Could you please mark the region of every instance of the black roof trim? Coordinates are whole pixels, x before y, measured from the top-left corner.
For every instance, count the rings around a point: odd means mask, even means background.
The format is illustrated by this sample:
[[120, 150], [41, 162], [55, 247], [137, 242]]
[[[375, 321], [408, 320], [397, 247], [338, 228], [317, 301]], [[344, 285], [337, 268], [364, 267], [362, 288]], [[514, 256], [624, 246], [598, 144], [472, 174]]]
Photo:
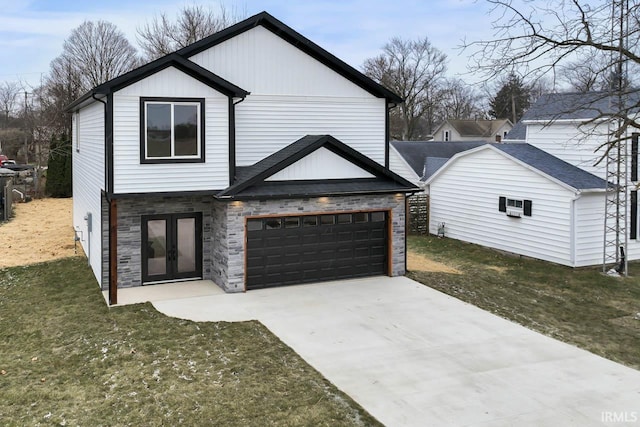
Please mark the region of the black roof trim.
[[229, 97], [237, 97], [244, 98], [250, 93], [193, 62], [186, 59], [175, 53], [172, 53], [144, 65], [95, 87], [66, 107], [64, 111], [71, 111], [91, 98], [95, 95], [111, 93], [128, 86], [165, 69], [172, 66]]
[[294, 30], [268, 13], [263, 11], [238, 23], [181, 49], [175, 52], [184, 57], [190, 57], [260, 25], [312, 57], [370, 93], [376, 96], [388, 99], [390, 102], [398, 104], [404, 102], [403, 98], [376, 82]]
[[297, 181], [269, 181], [250, 187], [239, 194], [232, 197], [232, 200], [281, 199], [326, 197], [340, 197], [356, 195], [411, 193], [422, 191], [414, 186], [408, 187], [403, 187], [389, 179], [370, 179], [311, 180]]
[[220, 198], [233, 197], [248, 188], [262, 183], [269, 177], [322, 147], [330, 150], [377, 177], [392, 181], [400, 191], [415, 191], [419, 190], [414, 184], [387, 169], [345, 144], [330, 135], [307, 135], [264, 159], [249, 167], [241, 168], [237, 181], [228, 188], [219, 193], [216, 197]]
[[195, 190], [193, 191], [180, 191], [158, 192], [127, 193], [113, 193], [109, 196], [113, 199], [141, 199], [159, 197], [159, 198], [172, 197], [196, 197], [209, 196], [213, 197], [221, 190]]

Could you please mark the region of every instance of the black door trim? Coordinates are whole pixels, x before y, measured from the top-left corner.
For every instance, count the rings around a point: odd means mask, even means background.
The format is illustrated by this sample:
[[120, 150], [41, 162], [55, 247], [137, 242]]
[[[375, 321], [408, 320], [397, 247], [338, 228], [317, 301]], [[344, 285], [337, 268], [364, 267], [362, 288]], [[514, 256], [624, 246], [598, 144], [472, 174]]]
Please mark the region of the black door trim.
[[[202, 212], [196, 212], [194, 213], [166, 214], [145, 215], [141, 217], [141, 270], [142, 284], [202, 277]], [[169, 253], [166, 260], [166, 274], [161, 276], [157, 275], [149, 278], [147, 261], [150, 249], [146, 243], [148, 240], [148, 231], [147, 222], [154, 220], [166, 220], [167, 249]], [[177, 272], [177, 257], [176, 248], [178, 235], [177, 224], [178, 220], [184, 218], [195, 218], [195, 224], [196, 264], [196, 269], [192, 271], [180, 273]]]

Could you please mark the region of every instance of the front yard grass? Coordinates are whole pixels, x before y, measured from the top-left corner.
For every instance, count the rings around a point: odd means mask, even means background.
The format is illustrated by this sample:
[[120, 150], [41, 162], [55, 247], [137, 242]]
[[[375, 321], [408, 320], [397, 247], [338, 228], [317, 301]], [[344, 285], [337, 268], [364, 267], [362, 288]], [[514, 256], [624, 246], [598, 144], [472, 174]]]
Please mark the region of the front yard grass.
[[158, 312], [149, 304], [109, 309], [105, 304], [85, 260], [77, 257], [23, 267], [12, 267], [0, 271], [0, 425], [128, 425], [311, 426], [380, 425], [377, 421], [348, 397], [337, 389], [258, 322], [220, 323], [199, 323], [166, 317]]
[[630, 263], [630, 278], [614, 278], [603, 275], [601, 267], [574, 269], [541, 261], [504, 254], [480, 246], [446, 238], [440, 239], [433, 236], [411, 236], [408, 240], [408, 250], [444, 264], [457, 270], [460, 274], [439, 272], [420, 271], [416, 268], [407, 275], [426, 285], [527, 327], [636, 369], [640, 369], [640, 262]]

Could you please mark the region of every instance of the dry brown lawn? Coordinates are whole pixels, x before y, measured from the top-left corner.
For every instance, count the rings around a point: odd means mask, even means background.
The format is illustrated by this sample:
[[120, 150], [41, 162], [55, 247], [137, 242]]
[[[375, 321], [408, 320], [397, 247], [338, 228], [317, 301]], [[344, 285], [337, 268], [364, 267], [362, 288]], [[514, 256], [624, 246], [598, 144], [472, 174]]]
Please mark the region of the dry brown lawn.
[[409, 271], [432, 272], [437, 272], [455, 274], [462, 274], [460, 271], [443, 263], [436, 261], [416, 252], [409, 251], [407, 255], [407, 268]]
[[[74, 234], [72, 224], [72, 198], [63, 199], [45, 198], [26, 203], [14, 203], [14, 217], [8, 222], [0, 223], [0, 268], [32, 264], [76, 255], [74, 248]], [[81, 247], [78, 243], [77, 250], [81, 254]]]

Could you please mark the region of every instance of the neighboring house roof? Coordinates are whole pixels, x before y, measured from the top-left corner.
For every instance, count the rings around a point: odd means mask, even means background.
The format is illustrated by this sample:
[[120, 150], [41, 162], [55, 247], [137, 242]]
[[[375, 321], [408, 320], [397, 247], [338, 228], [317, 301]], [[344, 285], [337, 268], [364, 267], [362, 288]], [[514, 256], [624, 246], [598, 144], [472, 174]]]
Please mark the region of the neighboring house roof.
[[506, 124], [512, 125], [509, 119], [485, 120], [477, 120], [471, 119], [467, 120], [457, 119], [449, 119], [439, 126], [435, 133], [436, 133], [443, 127], [448, 124], [455, 129], [458, 134], [463, 137], [490, 137]]
[[[618, 98], [606, 92], [573, 93], [551, 93], [540, 96], [532, 106], [526, 111], [521, 119], [514, 127], [504, 140], [524, 140], [526, 136], [526, 124], [531, 122], [576, 121], [585, 121], [594, 119], [600, 116], [615, 112], [615, 106]], [[632, 91], [626, 99], [631, 112], [639, 110], [636, 106], [640, 100], [640, 94]]]
[[373, 80], [286, 25], [268, 13], [263, 11], [240, 22], [177, 51], [176, 53], [187, 58], [234, 37], [259, 25], [262, 26], [331, 69], [377, 97], [385, 98], [393, 103], [403, 103], [404, 101], [401, 97]]
[[426, 141], [391, 141], [390, 143], [422, 180], [426, 180], [431, 175], [450, 158], [456, 154], [488, 143], [485, 141], [458, 141], [448, 142]]
[[85, 103], [93, 101], [94, 96], [103, 95], [114, 92], [132, 84], [169, 67], [174, 67], [207, 85], [228, 96], [243, 98], [251, 93], [239, 87], [193, 62], [180, 56], [175, 53], [172, 53], [144, 65], [95, 87], [65, 108], [66, 111], [71, 111]]
[[85, 103], [92, 102], [94, 96], [107, 94], [118, 90], [170, 66], [174, 66], [189, 75], [229, 96], [238, 97], [245, 97], [250, 93], [187, 59], [196, 54], [260, 25], [267, 29], [336, 72], [375, 96], [387, 99], [390, 102], [398, 104], [404, 102], [402, 98], [371, 79], [292, 29], [266, 12], [262, 12], [236, 24], [172, 53], [144, 65], [100, 85], [94, 88], [66, 107], [66, 111], [70, 111]]
[[522, 121], [518, 121], [514, 126], [507, 134], [504, 138], [503, 141], [511, 140], [515, 140], [522, 141], [526, 140], [526, 125]]
[[[237, 168], [236, 182], [215, 196], [219, 198], [296, 197], [323, 195], [390, 193], [420, 191], [418, 187], [363, 155], [330, 135], [308, 135], [282, 149], [251, 166]], [[375, 178], [335, 180], [266, 181], [268, 178], [322, 147], [337, 154], [375, 176]]]
[[605, 180], [560, 159], [540, 149], [529, 144], [517, 143], [510, 144], [486, 144], [480, 147], [460, 153], [449, 160], [446, 165], [438, 170], [437, 173], [431, 176], [427, 183], [431, 182], [439, 175], [450, 165], [462, 156], [471, 155], [481, 150], [491, 149], [504, 154], [508, 157], [532, 169], [573, 190], [604, 190], [608, 184]]

